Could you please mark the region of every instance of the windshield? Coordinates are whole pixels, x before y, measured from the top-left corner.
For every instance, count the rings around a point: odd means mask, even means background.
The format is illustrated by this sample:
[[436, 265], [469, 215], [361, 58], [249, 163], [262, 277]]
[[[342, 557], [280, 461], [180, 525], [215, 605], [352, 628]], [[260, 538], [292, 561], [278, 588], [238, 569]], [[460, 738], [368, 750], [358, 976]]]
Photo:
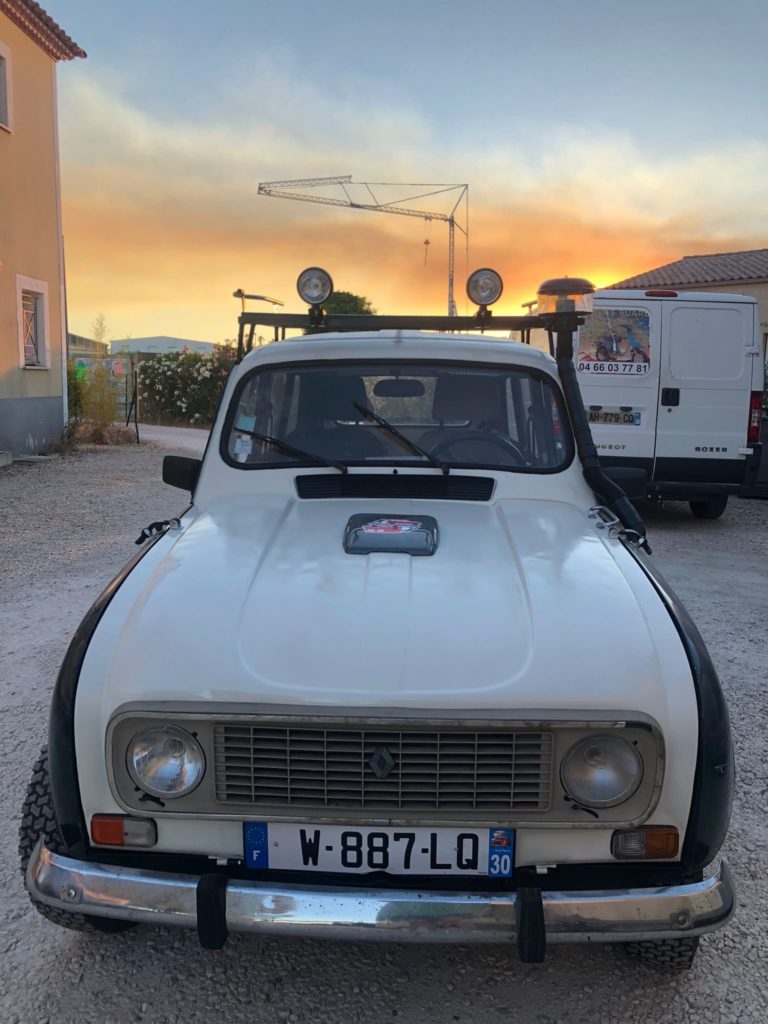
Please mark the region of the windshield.
[[[294, 363], [255, 370], [239, 385], [225, 422], [221, 450], [226, 461], [237, 468], [250, 469], [316, 464], [325, 459], [348, 465], [394, 465], [481, 468], [526, 472], [554, 472], [569, 464], [572, 454], [570, 435], [562, 429], [565, 415], [559, 391], [548, 376], [526, 368], [453, 364], [361, 361], [306, 364]], [[271, 443], [254, 436], [254, 432], [272, 439]], [[285, 449], [275, 444], [274, 440], [285, 442]]]

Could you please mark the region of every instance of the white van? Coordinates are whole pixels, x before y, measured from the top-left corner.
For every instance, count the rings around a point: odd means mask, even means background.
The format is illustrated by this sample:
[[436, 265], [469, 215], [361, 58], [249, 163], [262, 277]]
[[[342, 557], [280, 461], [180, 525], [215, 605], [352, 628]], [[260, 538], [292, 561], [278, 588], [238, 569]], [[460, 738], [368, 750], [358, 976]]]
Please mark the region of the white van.
[[[645, 468], [650, 498], [687, 500], [695, 517], [716, 518], [724, 512], [729, 495], [744, 493], [755, 481], [760, 457], [759, 439], [764, 373], [758, 310], [754, 297], [723, 293], [681, 292], [666, 289], [597, 291], [594, 312], [580, 330], [574, 360], [594, 439], [604, 465]], [[547, 348], [547, 337], [531, 338], [532, 345]]]

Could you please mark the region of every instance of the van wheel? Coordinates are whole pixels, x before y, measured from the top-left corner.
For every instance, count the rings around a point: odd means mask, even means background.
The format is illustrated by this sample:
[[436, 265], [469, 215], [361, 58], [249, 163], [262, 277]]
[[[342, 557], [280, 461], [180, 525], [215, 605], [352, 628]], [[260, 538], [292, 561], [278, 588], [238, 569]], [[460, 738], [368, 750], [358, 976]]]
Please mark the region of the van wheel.
[[[19, 851], [21, 871], [25, 877], [27, 866], [38, 840], [42, 837], [47, 848], [53, 852], [64, 852], [51, 800], [47, 757], [47, 747], [43, 747], [34, 767], [23, 805], [19, 836]], [[118, 932], [133, 927], [133, 922], [74, 913], [48, 906], [30, 896], [30, 901], [40, 914], [57, 925], [80, 932]]]
[[701, 500], [693, 500], [689, 502], [690, 509], [694, 517], [705, 519], [715, 519], [720, 517], [724, 512], [727, 505], [728, 499], [727, 495]]
[[688, 970], [692, 967], [699, 944], [699, 937], [677, 939], [651, 940], [623, 943], [622, 947], [627, 957], [660, 969], [677, 970]]

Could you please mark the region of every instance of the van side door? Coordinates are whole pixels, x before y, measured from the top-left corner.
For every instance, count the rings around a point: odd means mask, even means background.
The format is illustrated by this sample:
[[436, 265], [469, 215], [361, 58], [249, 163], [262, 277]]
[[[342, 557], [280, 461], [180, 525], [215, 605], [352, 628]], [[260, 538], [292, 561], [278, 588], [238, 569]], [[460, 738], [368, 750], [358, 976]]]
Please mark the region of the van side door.
[[645, 296], [606, 292], [596, 297], [594, 311], [579, 330], [575, 360], [579, 384], [592, 432], [602, 463], [607, 466], [622, 465], [646, 469], [650, 477], [653, 469], [659, 381], [660, 321], [660, 303]]
[[654, 479], [658, 481], [736, 484], [743, 482], [746, 465], [746, 442], [751, 384], [755, 305], [749, 303], [703, 299], [683, 301], [669, 300], [662, 302], [662, 360]]

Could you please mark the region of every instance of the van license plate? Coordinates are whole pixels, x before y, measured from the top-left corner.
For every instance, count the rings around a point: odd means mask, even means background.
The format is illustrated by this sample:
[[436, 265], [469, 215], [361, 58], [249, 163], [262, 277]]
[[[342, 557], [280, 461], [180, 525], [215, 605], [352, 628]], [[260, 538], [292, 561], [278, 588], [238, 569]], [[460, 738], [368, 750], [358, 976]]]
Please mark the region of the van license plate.
[[636, 411], [632, 409], [609, 409], [603, 408], [599, 410], [588, 410], [588, 418], [590, 423], [613, 425], [642, 426], [642, 416], [640, 411]]
[[287, 823], [244, 822], [245, 863], [248, 868], [337, 873], [363, 873], [381, 871], [401, 875], [478, 875], [501, 878], [511, 878], [514, 862], [514, 830], [505, 828], [480, 829], [334, 826]]

